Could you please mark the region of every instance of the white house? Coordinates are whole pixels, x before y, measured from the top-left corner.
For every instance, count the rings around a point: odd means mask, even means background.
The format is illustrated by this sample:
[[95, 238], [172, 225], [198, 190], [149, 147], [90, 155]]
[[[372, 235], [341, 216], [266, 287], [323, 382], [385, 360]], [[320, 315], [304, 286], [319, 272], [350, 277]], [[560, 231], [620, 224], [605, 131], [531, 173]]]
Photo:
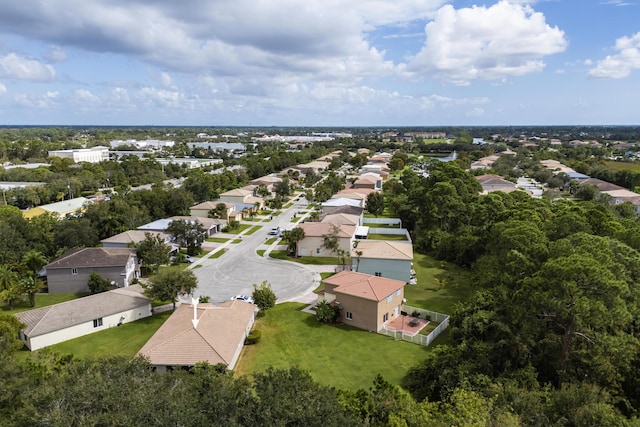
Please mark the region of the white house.
[[31, 351], [39, 349], [62, 342], [147, 317], [152, 315], [151, 300], [142, 294], [142, 289], [138, 284], [125, 288], [121, 288], [77, 299], [16, 314], [17, 318], [27, 326], [19, 334], [20, 338]]
[[84, 162], [93, 163], [97, 163], [109, 160], [109, 151], [108, 147], [100, 146], [96, 146], [96, 147], [80, 149], [62, 150], [53, 150], [48, 152], [49, 157], [59, 157], [72, 159], [76, 163]]

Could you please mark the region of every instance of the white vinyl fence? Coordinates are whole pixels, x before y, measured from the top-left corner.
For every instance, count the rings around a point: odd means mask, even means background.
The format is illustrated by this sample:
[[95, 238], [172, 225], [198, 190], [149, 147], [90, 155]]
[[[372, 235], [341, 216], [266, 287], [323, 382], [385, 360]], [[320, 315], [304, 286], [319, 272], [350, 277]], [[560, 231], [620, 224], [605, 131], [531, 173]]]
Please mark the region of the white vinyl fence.
[[436, 338], [442, 332], [449, 326], [449, 315], [444, 314], [418, 308], [410, 306], [404, 305], [402, 310], [410, 314], [416, 312], [420, 313], [420, 317], [425, 319], [427, 314], [432, 322], [439, 322], [439, 325], [428, 335], [417, 334], [412, 336], [404, 333], [404, 331], [399, 331], [387, 329], [386, 327], [379, 331], [380, 334], [386, 335], [392, 337], [397, 340], [400, 339], [425, 346], [429, 346]]

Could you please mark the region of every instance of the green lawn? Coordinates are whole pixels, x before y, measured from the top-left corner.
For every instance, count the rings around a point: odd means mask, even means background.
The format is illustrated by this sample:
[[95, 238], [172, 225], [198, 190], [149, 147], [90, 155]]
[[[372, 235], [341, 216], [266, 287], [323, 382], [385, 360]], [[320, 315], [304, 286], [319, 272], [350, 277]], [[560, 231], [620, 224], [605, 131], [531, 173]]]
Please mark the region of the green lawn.
[[256, 321], [256, 328], [262, 331], [262, 337], [258, 345], [246, 346], [235, 371], [237, 375], [250, 375], [251, 373], [264, 371], [267, 367], [284, 368], [296, 366], [309, 371], [315, 380], [327, 385], [347, 390], [369, 389], [376, 374], [380, 374], [388, 381], [398, 384], [408, 369], [424, 358], [428, 348], [403, 341], [396, 341], [389, 337], [346, 326], [331, 326], [318, 323], [314, 316], [300, 311], [304, 304], [294, 303], [285, 303], [277, 305]]
[[253, 234], [262, 228], [262, 226], [253, 226], [252, 228], [245, 233], [245, 235], [251, 235]]
[[621, 162], [609, 161], [605, 161], [605, 167], [618, 171], [624, 170], [634, 172], [640, 172], [640, 162]]
[[340, 263], [337, 257], [315, 257], [307, 256], [295, 257], [291, 257], [287, 255], [287, 251], [283, 250], [274, 250], [270, 252], [270, 257], [273, 258], [301, 263], [301, 264], [326, 265], [336, 265]]
[[376, 240], [397, 241], [404, 241], [408, 240], [406, 235], [384, 234], [368, 234], [367, 237], [368, 240]]
[[291, 221], [291, 222], [295, 222], [294, 223], [299, 221], [301, 218], [299, 217], [294, 217], [296, 218], [292, 218]]
[[469, 273], [454, 264], [438, 261], [428, 256], [420, 254], [414, 254], [414, 268], [416, 272], [417, 284], [405, 286], [405, 296], [408, 305], [446, 314], [451, 314], [454, 306], [457, 302], [465, 300], [470, 294]]
[[256, 252], [258, 256], [263, 257], [265, 252], [267, 251], [265, 250], [257, 250]]
[[223, 243], [224, 243], [231, 239], [227, 238], [217, 237], [212, 237], [205, 240], [208, 242]]
[[52, 350], [64, 354], [69, 353], [79, 357], [94, 357], [110, 355], [133, 357], [164, 322], [173, 312], [169, 311], [129, 323], [124, 324], [119, 327], [114, 327], [48, 347]]
[[238, 244], [242, 242], [242, 240], [240, 239], [235, 239], [230, 243], [234, 244]]
[[89, 295], [89, 293], [67, 293], [53, 294], [43, 293], [41, 294], [37, 294], [35, 300], [35, 306], [31, 307], [28, 300], [18, 302], [14, 304], [13, 310], [9, 310], [9, 306], [5, 303], [0, 304], [0, 310], [12, 313], [22, 312], [63, 302]]
[[225, 230], [224, 232], [228, 234], [238, 234], [247, 229], [253, 226], [252, 224], [239, 224], [237, 228], [232, 230]]
[[275, 237], [271, 238], [270, 238], [266, 240], [264, 244], [269, 245], [270, 245], [276, 242], [279, 238]]
[[215, 259], [220, 257], [226, 252], [224, 251], [226, 250], [222, 249], [220, 250], [219, 250], [209, 257], [209, 259]]

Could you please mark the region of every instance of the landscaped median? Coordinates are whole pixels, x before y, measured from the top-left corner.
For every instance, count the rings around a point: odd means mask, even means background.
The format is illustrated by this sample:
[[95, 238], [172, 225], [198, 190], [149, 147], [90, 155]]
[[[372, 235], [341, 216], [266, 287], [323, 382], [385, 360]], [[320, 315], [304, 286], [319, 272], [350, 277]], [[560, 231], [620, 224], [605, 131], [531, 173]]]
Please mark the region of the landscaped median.
[[287, 255], [287, 251], [283, 250], [272, 250], [269, 254], [270, 257], [282, 260], [286, 260], [303, 264], [316, 265], [336, 265], [340, 264], [340, 260], [336, 257], [314, 257], [308, 256], [292, 257]]
[[300, 311], [306, 305], [298, 303], [285, 303], [277, 305], [256, 321], [256, 326], [261, 332], [260, 342], [252, 346], [245, 346], [236, 371], [237, 375], [249, 375], [253, 373], [265, 371], [267, 367], [286, 368], [296, 366], [309, 371], [313, 378], [321, 383], [342, 389], [353, 390], [370, 388], [377, 373], [381, 374], [388, 381], [398, 385], [409, 368], [424, 358], [429, 348], [401, 341], [396, 341], [382, 335], [343, 325], [330, 325], [320, 324], [313, 315]]

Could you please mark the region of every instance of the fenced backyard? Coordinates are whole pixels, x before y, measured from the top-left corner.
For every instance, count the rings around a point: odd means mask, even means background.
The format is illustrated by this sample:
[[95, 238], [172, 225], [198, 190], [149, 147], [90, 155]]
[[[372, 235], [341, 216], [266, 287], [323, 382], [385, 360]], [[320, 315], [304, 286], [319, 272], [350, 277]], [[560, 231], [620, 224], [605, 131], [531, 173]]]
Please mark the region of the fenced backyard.
[[385, 327], [378, 333], [392, 337], [397, 340], [403, 340], [424, 346], [428, 346], [449, 326], [449, 315], [435, 312], [411, 306], [405, 305], [403, 307], [403, 311], [407, 313], [417, 313], [422, 319], [429, 319], [429, 321], [438, 323], [438, 326], [427, 335], [419, 334], [413, 334], [409, 333], [402, 328], [401, 330], [389, 329]]

